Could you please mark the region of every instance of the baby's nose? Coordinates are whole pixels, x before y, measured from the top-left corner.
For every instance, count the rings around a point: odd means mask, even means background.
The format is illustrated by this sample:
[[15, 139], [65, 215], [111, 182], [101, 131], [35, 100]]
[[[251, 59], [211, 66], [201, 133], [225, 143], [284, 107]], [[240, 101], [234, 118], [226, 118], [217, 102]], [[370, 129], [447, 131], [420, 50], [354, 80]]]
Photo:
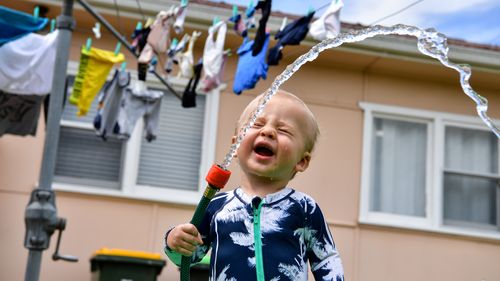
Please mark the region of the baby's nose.
[[265, 126], [261, 128], [260, 135], [266, 137], [273, 139], [277, 138], [276, 137], [276, 130], [273, 128], [269, 126]]

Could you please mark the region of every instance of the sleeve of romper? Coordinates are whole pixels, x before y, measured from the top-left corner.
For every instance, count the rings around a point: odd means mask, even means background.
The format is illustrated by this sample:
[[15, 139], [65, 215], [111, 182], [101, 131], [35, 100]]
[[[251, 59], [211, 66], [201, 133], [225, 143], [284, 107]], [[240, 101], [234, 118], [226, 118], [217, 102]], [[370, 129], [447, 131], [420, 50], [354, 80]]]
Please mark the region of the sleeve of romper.
[[[210, 231], [210, 222], [212, 217], [213, 211], [210, 210], [210, 204], [198, 229], [203, 241], [203, 245], [199, 245], [193, 253], [191, 261], [193, 265], [194, 264], [200, 261], [206, 254], [210, 248], [210, 239], [209, 235]], [[176, 252], [168, 247], [166, 243], [168, 235], [173, 228], [170, 228], [166, 233], [164, 241], [165, 245], [164, 246], [164, 251], [167, 256], [172, 262], [178, 266], [181, 266], [182, 254]]]
[[329, 228], [318, 205], [312, 200], [312, 199], [307, 203], [306, 214], [306, 232], [307, 254], [315, 280], [321, 280], [344, 281], [344, 273], [342, 263]]

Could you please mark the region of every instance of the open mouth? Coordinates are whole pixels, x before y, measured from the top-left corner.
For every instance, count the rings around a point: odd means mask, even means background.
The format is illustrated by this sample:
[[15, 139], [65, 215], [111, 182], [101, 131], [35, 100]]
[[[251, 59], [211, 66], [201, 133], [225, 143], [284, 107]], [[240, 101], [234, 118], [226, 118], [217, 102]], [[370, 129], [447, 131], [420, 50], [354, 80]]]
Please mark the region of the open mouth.
[[261, 156], [269, 157], [274, 155], [274, 152], [271, 146], [264, 144], [259, 144], [255, 146], [254, 151], [257, 154]]

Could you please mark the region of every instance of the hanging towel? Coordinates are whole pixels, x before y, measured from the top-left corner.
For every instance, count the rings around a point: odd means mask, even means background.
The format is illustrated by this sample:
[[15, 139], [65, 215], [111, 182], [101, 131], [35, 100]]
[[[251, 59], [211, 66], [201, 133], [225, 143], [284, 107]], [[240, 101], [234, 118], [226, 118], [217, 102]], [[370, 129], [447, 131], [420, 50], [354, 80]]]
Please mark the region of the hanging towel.
[[11, 93], [18, 94], [26, 94], [45, 95], [51, 92], [55, 60], [56, 46], [58, 31], [44, 35], [32, 33], [3, 45], [0, 49], [0, 90]]
[[277, 65], [282, 56], [281, 49], [286, 45], [299, 45], [301, 41], [305, 38], [308, 32], [309, 28], [309, 24], [314, 14], [314, 12], [306, 16], [300, 18], [287, 25], [284, 29], [280, 31], [275, 35], [275, 39], [279, 40], [275, 46], [270, 49], [268, 56], [268, 65]]
[[39, 31], [45, 27], [48, 22], [48, 18], [36, 18], [29, 14], [10, 9], [0, 5], [0, 46], [6, 43], [22, 37], [33, 32]]
[[337, 36], [340, 32], [341, 27], [340, 20], [340, 13], [341, 9], [344, 5], [342, 0], [333, 0], [326, 12], [318, 19], [312, 23], [309, 31], [312, 37], [318, 40], [323, 40], [327, 38], [333, 38]]
[[41, 105], [46, 96], [34, 95], [18, 95], [4, 92], [0, 90], [0, 135], [9, 134], [22, 136], [31, 135], [35, 136], [40, 113]]
[[235, 76], [233, 86], [233, 92], [239, 95], [244, 90], [249, 89], [253, 89], [260, 78], [265, 79], [267, 78], [268, 65], [265, 61], [265, 58], [270, 39], [269, 32], [265, 38], [264, 44], [262, 47], [261, 52], [254, 57], [252, 53], [252, 48], [255, 41], [251, 41], [247, 38], [245, 38], [243, 43], [238, 50], [239, 59]]
[[[208, 34], [204, 48], [203, 61], [203, 67], [204, 75], [202, 81], [203, 89], [207, 92], [219, 86], [221, 82], [221, 76], [223, 71], [224, 59], [224, 45], [227, 28], [227, 24], [223, 21], [219, 21], [216, 25], [211, 27]], [[216, 31], [218, 35], [215, 42], [213, 38]]]
[[[89, 51], [84, 46], [81, 51], [82, 55], [80, 59], [80, 65], [84, 64], [83, 71], [83, 75], [81, 75], [80, 71], [82, 67], [79, 68], [79, 72], [70, 98], [70, 102], [77, 105], [79, 109], [78, 116], [86, 115], [96, 95], [104, 84], [111, 69], [115, 63], [120, 63], [124, 61], [124, 56], [121, 52], [117, 55], [112, 52], [92, 47]], [[78, 78], [84, 81], [79, 80], [77, 85], [77, 83]]]

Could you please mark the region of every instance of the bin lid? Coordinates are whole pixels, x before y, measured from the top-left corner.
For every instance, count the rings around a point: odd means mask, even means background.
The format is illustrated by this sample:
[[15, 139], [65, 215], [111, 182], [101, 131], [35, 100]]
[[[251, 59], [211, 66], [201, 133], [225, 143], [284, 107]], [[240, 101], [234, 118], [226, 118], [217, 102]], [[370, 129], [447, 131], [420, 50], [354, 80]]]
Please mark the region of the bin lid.
[[110, 256], [116, 256], [127, 257], [144, 259], [155, 260], [162, 260], [160, 254], [158, 253], [152, 253], [140, 251], [122, 249], [118, 249], [112, 248], [113, 249], [105, 248], [101, 248], [95, 252], [93, 256], [103, 255]]

